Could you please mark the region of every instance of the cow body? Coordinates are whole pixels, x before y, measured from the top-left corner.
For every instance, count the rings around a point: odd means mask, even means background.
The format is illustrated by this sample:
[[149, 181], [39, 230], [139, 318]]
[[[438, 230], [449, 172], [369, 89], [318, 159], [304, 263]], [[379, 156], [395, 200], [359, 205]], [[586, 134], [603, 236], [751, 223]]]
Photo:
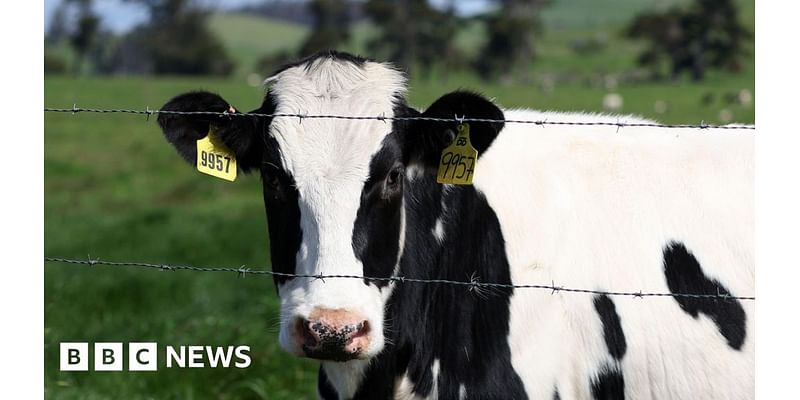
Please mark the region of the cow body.
[[[753, 220], [753, 169], [752, 134], [687, 129], [674, 131], [655, 128], [563, 127], [541, 129], [519, 125], [507, 125], [487, 152], [476, 174], [475, 188], [484, 195], [500, 221], [513, 284], [538, 282], [604, 291], [708, 293], [727, 293], [746, 297], [754, 293]], [[754, 303], [734, 304], [740, 308], [702, 299], [695, 303], [710, 312], [691, 315], [678, 299], [660, 298], [603, 297], [518, 289], [510, 298], [509, 340], [514, 368], [520, 373], [529, 398], [547, 398], [556, 386], [563, 398], [591, 398], [593, 385], [625, 385], [618, 390], [628, 398], [749, 398], [753, 396]], [[530, 112], [506, 113], [508, 119], [579, 121], [601, 117], [575, 115], [540, 115]], [[717, 280], [720, 287], [698, 287], [702, 280]], [[679, 274], [687, 281], [670, 284], [670, 274]], [[691, 263], [696, 258], [699, 270], [691, 271], [682, 264]]]
[[[456, 123], [400, 120], [395, 121], [256, 119], [243, 117], [221, 122], [220, 137], [238, 154], [243, 168], [261, 169], [271, 239], [273, 267], [279, 272], [313, 275], [343, 274], [519, 284], [546, 284], [599, 291], [749, 295], [754, 294], [752, 134], [725, 131], [595, 126], [540, 126], [521, 124], [471, 123], [472, 139], [480, 153], [472, 186], [436, 184], [436, 164], [442, 148], [452, 139]], [[323, 399], [482, 399], [753, 398], [754, 310], [753, 302], [675, 297], [638, 298], [517, 288], [408, 283], [347, 279], [322, 280], [275, 277], [283, 308], [280, 341], [287, 352], [320, 359], [319, 395]], [[259, 113], [420, 116], [420, 112], [404, 104], [404, 79], [389, 66], [332, 53], [304, 60], [277, 73]], [[437, 100], [421, 116], [527, 120], [639, 122], [636, 118], [499, 109], [480, 96], [456, 91]], [[190, 143], [206, 133], [209, 122], [193, 117], [163, 115], [158, 118], [168, 138], [188, 160], [192, 158]], [[231, 106], [213, 95], [196, 93], [174, 99], [164, 108], [180, 110], [226, 110]]]
[[[406, 247], [400, 274], [412, 277], [521, 284], [551, 284], [602, 291], [754, 294], [753, 223], [753, 159], [751, 134], [683, 129], [592, 127], [548, 127], [508, 124], [478, 163], [473, 187], [435, 186], [435, 176], [409, 176], [415, 188], [406, 197], [408, 220]], [[361, 381], [363, 399], [387, 394], [370, 388], [371, 379], [392, 378], [395, 398], [545, 398], [582, 399], [601, 398], [742, 399], [754, 396], [754, 303], [728, 302], [734, 310], [720, 315], [709, 312], [692, 315], [674, 298], [613, 297], [526, 289], [474, 293], [465, 288], [408, 284], [396, 288], [386, 317], [398, 323], [390, 329], [411, 336], [392, 337], [404, 359], [373, 364]], [[543, 113], [524, 110], [505, 112], [507, 119], [616, 122], [619, 118], [594, 115]], [[696, 259], [701, 270], [684, 282], [670, 286], [667, 275], [677, 267], [664, 259], [683, 249], [685, 258]], [[719, 281], [718, 290], [693, 286], [704, 279]], [[701, 307], [726, 309], [721, 301], [697, 300]], [[625, 122], [647, 122], [628, 117]]]

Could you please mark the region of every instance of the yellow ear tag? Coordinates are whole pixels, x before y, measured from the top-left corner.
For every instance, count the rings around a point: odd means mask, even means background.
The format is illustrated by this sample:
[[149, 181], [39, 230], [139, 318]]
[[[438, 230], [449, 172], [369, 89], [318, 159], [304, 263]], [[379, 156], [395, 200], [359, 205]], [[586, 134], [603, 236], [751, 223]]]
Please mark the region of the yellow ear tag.
[[451, 145], [444, 149], [441, 155], [437, 175], [437, 182], [443, 184], [471, 185], [478, 156], [477, 150], [472, 146], [469, 135], [469, 126], [466, 122], [458, 125], [458, 132]]
[[230, 181], [235, 181], [237, 174], [237, 166], [236, 159], [232, 151], [224, 145], [214, 132], [212, 127], [206, 137], [197, 141], [197, 155], [196, 166], [198, 171], [202, 173], [214, 176], [218, 178]]

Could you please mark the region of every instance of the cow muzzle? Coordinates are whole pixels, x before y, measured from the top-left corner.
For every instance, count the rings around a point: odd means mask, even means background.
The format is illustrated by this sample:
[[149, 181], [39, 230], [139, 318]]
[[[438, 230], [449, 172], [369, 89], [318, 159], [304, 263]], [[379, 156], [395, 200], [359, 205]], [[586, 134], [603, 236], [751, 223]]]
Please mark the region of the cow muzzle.
[[370, 325], [364, 317], [350, 311], [339, 309], [325, 309], [317, 308], [312, 311], [308, 318], [297, 318], [294, 333], [304, 352], [307, 357], [324, 360], [339, 361], [346, 361], [358, 358], [368, 349], [370, 338]]

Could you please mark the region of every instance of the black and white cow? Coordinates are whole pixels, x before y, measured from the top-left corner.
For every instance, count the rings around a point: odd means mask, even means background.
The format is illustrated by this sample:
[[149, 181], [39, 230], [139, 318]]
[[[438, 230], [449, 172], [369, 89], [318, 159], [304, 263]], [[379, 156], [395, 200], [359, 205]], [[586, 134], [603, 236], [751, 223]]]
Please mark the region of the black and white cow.
[[[221, 140], [236, 153], [242, 171], [258, 171], [262, 179], [274, 271], [285, 273], [419, 278], [523, 284], [539, 283], [591, 289], [751, 296], [754, 292], [753, 134], [717, 130], [552, 126], [471, 122], [471, 140], [480, 153], [472, 186], [436, 184], [437, 163], [443, 148], [453, 140], [456, 122], [231, 117], [161, 114], [158, 120], [167, 138], [190, 163], [196, 162], [195, 141], [205, 136], [213, 123]], [[282, 302], [279, 341], [288, 353], [321, 360], [317, 390], [322, 399], [704, 399], [745, 399], [754, 397], [754, 303], [677, 297], [639, 298], [500, 288], [473, 290], [463, 286], [343, 279], [274, 278]], [[618, 122], [618, 117], [501, 109], [480, 95], [459, 91], [443, 95], [422, 113], [406, 105], [406, 78], [392, 66], [337, 52], [325, 52], [286, 67], [267, 80], [269, 87], [262, 105], [253, 112], [374, 116], [410, 116]], [[169, 100], [163, 110], [221, 112], [235, 109], [219, 95], [192, 91]]]

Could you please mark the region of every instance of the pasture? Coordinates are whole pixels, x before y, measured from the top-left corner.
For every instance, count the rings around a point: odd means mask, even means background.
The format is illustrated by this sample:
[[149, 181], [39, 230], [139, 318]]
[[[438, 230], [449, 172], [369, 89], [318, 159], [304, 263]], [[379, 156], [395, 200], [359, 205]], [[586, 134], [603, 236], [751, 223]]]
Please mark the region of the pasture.
[[[45, 315], [46, 393], [48, 398], [159, 397], [204, 398], [314, 398], [316, 364], [284, 355], [277, 345], [277, 299], [271, 279], [252, 276], [240, 279], [233, 274], [166, 272], [47, 264], [45, 280]], [[269, 247], [258, 176], [242, 176], [233, 184], [200, 174], [183, 162], [165, 141], [153, 118], [147, 122], [142, 115], [45, 114], [45, 255], [86, 259], [87, 255], [108, 260], [129, 260], [211, 266], [267, 267]], [[254, 363], [247, 369], [162, 369], [157, 373], [58, 373], [58, 342], [71, 341], [155, 341], [162, 345], [199, 344], [209, 345], [250, 344]], [[231, 81], [195, 79], [85, 79], [47, 78], [45, 86], [46, 106], [120, 107], [129, 108], [159, 107], [173, 94], [200, 87], [219, 92], [241, 109], [255, 108], [262, 89]], [[529, 89], [457, 84], [454, 78], [451, 85], [423, 82], [412, 83], [411, 100], [415, 105], [427, 105], [439, 94], [459, 86], [474, 87], [494, 96], [502, 105], [598, 110], [603, 91], [575, 87], [544, 97]], [[705, 89], [722, 93], [740, 85], [736, 76], [727, 76], [704, 88], [688, 85], [631, 87], [620, 90], [626, 100], [625, 110], [658, 118], [649, 106], [660, 96], [676, 104], [664, 122], [697, 123], [708, 114], [697, 104]], [[743, 108], [742, 122], [753, 122], [751, 109]]]
[[[284, 355], [277, 345], [278, 299], [270, 278], [219, 273], [164, 272], [123, 268], [71, 266], [49, 263], [45, 264], [45, 397], [66, 399], [123, 398], [212, 398], [315, 399], [316, 363]], [[62, 257], [213, 266], [268, 268], [269, 247], [259, 177], [241, 175], [234, 184], [203, 175], [186, 165], [165, 141], [153, 118], [122, 114], [45, 114], [45, 256]], [[58, 343], [67, 341], [110, 342], [154, 341], [164, 345], [250, 345], [253, 365], [246, 369], [165, 369], [162, 357], [158, 373], [59, 373], [58, 368]], [[232, 79], [178, 78], [73, 78], [48, 76], [45, 80], [45, 107], [135, 108], [159, 108], [173, 95], [198, 88], [220, 93], [241, 111], [256, 108], [264, 89], [248, 86], [241, 70]], [[619, 113], [641, 115], [666, 123], [719, 123], [722, 110], [729, 112], [735, 122], [755, 123], [754, 104], [744, 105], [733, 100], [743, 89], [754, 92], [754, 61], [749, 60], [740, 74], [712, 73], [705, 82], [620, 83], [615, 90], [625, 101]], [[445, 92], [459, 88], [475, 89], [495, 99], [501, 106], [565, 110], [602, 111], [602, 99], [609, 89], [586, 83], [584, 78], [557, 83], [552, 91], [536, 83], [511, 85], [482, 83], [470, 74], [435, 71], [429, 78], [411, 80], [409, 99], [416, 107], [424, 107]], [[590, 72], [619, 70], [632, 65], [636, 47], [631, 44], [614, 45], [580, 58], [565, 48], [574, 39], [597, 33], [597, 29], [569, 21], [579, 29], [551, 36], [540, 45], [541, 62], [534, 67], [537, 79], [544, 75], [572, 73], [585, 78]], [[225, 28], [231, 21], [212, 20], [215, 27], [226, 32], [236, 58], [250, 64], [257, 58], [247, 54], [266, 40], [247, 42], [248, 32], [258, 30], [243, 17], [234, 17], [239, 30]], [[297, 27], [271, 27], [291, 45]]]

